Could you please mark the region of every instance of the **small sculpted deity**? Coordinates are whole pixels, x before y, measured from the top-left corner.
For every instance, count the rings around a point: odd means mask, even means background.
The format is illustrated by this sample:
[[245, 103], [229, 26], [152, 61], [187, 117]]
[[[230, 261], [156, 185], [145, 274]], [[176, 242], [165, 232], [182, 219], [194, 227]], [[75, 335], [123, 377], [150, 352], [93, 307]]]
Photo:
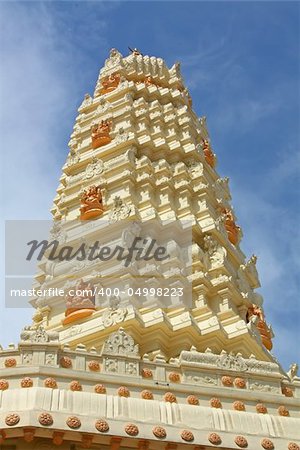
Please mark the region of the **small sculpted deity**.
[[298, 370], [298, 364], [294, 363], [292, 364], [291, 364], [288, 372], [287, 373], [291, 380], [294, 380], [292, 379], [298, 376], [298, 374], [297, 376]]
[[99, 186], [93, 185], [86, 189], [83, 194], [81, 198], [80, 217], [81, 220], [86, 220], [100, 216], [103, 212], [103, 205], [101, 191]]
[[102, 89], [101, 87], [100, 94], [102, 95], [110, 92], [116, 89], [118, 86], [120, 82], [120, 74], [116, 73], [108, 76], [103, 79], [101, 85], [102, 83]]
[[246, 317], [247, 322], [253, 321], [254, 318], [258, 318], [255, 321], [255, 325], [260, 334], [263, 344], [268, 350], [271, 350], [273, 345], [272, 344], [272, 340], [273, 334], [271, 329], [266, 323], [265, 317], [263, 311], [261, 307], [255, 304], [252, 304], [248, 309]]
[[240, 228], [237, 224], [236, 226], [235, 220], [233, 214], [231, 210], [227, 208], [223, 208], [222, 211], [221, 211], [224, 217], [224, 223], [226, 231], [227, 231], [228, 237], [231, 243], [235, 245], [238, 243], [239, 239]]
[[111, 130], [111, 122], [107, 120], [100, 120], [102, 121], [98, 124], [93, 125], [91, 131], [92, 141], [92, 145], [93, 149], [97, 148], [110, 142], [111, 142], [110, 132]]
[[75, 287], [69, 290], [65, 297], [66, 305], [65, 318], [62, 324], [66, 324], [78, 319], [84, 317], [91, 315], [95, 309], [95, 302], [94, 287], [90, 282], [85, 282], [81, 279], [75, 286]]
[[205, 159], [210, 166], [213, 167], [215, 166], [215, 156], [211, 149], [210, 144], [208, 140], [203, 140], [202, 145], [202, 147]]

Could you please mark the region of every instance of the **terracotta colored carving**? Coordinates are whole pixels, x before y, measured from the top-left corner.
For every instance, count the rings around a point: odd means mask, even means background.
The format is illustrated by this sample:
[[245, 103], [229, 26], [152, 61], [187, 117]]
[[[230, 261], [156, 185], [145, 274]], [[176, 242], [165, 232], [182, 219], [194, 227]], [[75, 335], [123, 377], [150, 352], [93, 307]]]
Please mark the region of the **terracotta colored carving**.
[[145, 77], [145, 78], [144, 82], [146, 86], [154, 85], [158, 85], [155, 80], [154, 80], [149, 76]]
[[288, 417], [289, 415], [289, 411], [286, 407], [282, 405], [283, 406], [279, 406], [277, 410], [279, 415], [282, 416]]
[[19, 423], [20, 419], [20, 416], [18, 414], [14, 413], [7, 415], [5, 419], [5, 422], [7, 426], [13, 426]]
[[87, 220], [98, 217], [103, 214], [103, 204], [101, 191], [99, 186], [92, 185], [84, 191], [81, 198], [80, 217], [81, 220]]
[[23, 433], [23, 437], [25, 441], [25, 442], [29, 443], [33, 441], [35, 436], [35, 429], [33, 428], [24, 428]]
[[99, 371], [100, 369], [100, 364], [96, 361], [93, 360], [88, 363], [88, 368], [92, 371]]
[[194, 440], [194, 436], [192, 432], [188, 430], [183, 430], [181, 433], [181, 438], [186, 441], [189, 442], [193, 441]]
[[134, 424], [129, 424], [125, 426], [125, 431], [128, 435], [133, 436], [137, 436], [139, 432], [139, 431], [138, 427]]
[[187, 398], [187, 400], [188, 404], [193, 405], [199, 405], [199, 399], [194, 395], [189, 395]]
[[208, 140], [203, 140], [202, 145], [202, 147], [205, 159], [208, 164], [213, 168], [215, 165], [215, 159], [216, 159], [214, 154], [212, 151]]
[[106, 393], [106, 389], [104, 385], [102, 384], [99, 384], [95, 385], [94, 389], [95, 393], [101, 394], [105, 394]]
[[75, 416], [71, 416], [67, 419], [66, 423], [69, 428], [73, 429], [77, 429], [81, 426], [81, 422], [80, 419]]
[[283, 386], [282, 389], [282, 394], [286, 396], [287, 397], [293, 397], [293, 390], [290, 388], [286, 386]]
[[300, 450], [300, 449], [299, 445], [294, 442], [290, 442], [288, 445], [288, 450]]
[[13, 367], [15, 367], [17, 363], [16, 359], [14, 358], [9, 358], [5, 359], [5, 360], [4, 364], [6, 368]]
[[248, 443], [247, 439], [243, 436], [236, 436], [234, 440], [235, 444], [239, 447], [242, 448], [246, 448], [248, 447]]
[[259, 413], [263, 414], [267, 414], [268, 411], [266, 406], [264, 404], [260, 403], [259, 402], [256, 406], [256, 411]]
[[269, 350], [271, 350], [273, 345], [272, 344], [272, 340], [273, 334], [270, 328], [266, 323], [265, 317], [261, 307], [255, 304], [252, 304], [248, 309], [246, 317], [247, 322], [250, 322], [250, 320], [254, 321], [255, 319], [255, 324], [260, 334], [262, 341], [263, 345]]
[[224, 225], [227, 232], [228, 238], [230, 242], [234, 245], [237, 245], [239, 241], [240, 233], [240, 226], [236, 225], [234, 217], [232, 211], [228, 208], [223, 208], [222, 207], [221, 212], [224, 218]]
[[61, 367], [66, 368], [71, 368], [72, 366], [72, 361], [70, 357], [64, 356], [60, 358], [60, 363]]
[[74, 380], [70, 383], [70, 390], [73, 391], [82, 391], [82, 386], [78, 381]]
[[245, 411], [245, 406], [243, 402], [239, 401], [235, 401], [233, 404], [233, 406], [234, 410], [241, 411]]
[[44, 386], [50, 388], [54, 389], [57, 388], [57, 383], [55, 379], [50, 377], [44, 380]]
[[223, 376], [221, 379], [223, 385], [228, 387], [233, 385], [233, 381], [232, 377], [228, 376]]
[[66, 304], [65, 318], [63, 321], [64, 325], [75, 321], [82, 318], [90, 316], [95, 310], [95, 302], [94, 287], [91, 283], [85, 282], [81, 279], [74, 288], [69, 291], [65, 298]]
[[130, 396], [130, 392], [128, 388], [124, 386], [120, 386], [122, 387], [119, 387], [117, 392], [119, 396], [124, 397], [128, 397]]
[[2, 390], [3, 391], [8, 389], [9, 388], [9, 384], [7, 380], [1, 379], [0, 380], [0, 390]]
[[265, 438], [261, 441], [261, 445], [264, 449], [268, 450], [272, 450], [274, 449], [274, 445], [272, 441], [269, 439]]
[[164, 428], [160, 426], [155, 426], [152, 430], [153, 435], [158, 438], [162, 439], [166, 437], [167, 435], [165, 428]]
[[141, 370], [143, 371], [141, 372], [143, 377], [146, 378], [151, 378], [153, 377], [153, 373], [152, 370], [145, 368]]
[[180, 374], [179, 374], [175, 372], [171, 372], [169, 375], [169, 380], [173, 382], [180, 382]]
[[100, 92], [101, 95], [103, 95], [112, 91], [116, 89], [118, 86], [120, 82], [120, 74], [116, 73], [105, 77], [102, 81], [101, 83], [102, 85]]
[[151, 391], [147, 390], [143, 390], [141, 393], [141, 397], [144, 399], [151, 400], [153, 399], [153, 393]]
[[51, 414], [47, 413], [41, 413], [38, 418], [40, 424], [45, 426], [49, 426], [53, 424], [53, 418]]
[[53, 434], [52, 439], [53, 444], [58, 445], [56, 446], [62, 445], [63, 442], [64, 432], [55, 431]]
[[26, 377], [22, 379], [20, 383], [22, 388], [29, 388], [33, 386], [33, 381], [30, 377]]
[[221, 399], [215, 398], [211, 398], [210, 402], [210, 406], [216, 408], [222, 408], [222, 404], [220, 400]]
[[236, 379], [235, 377], [234, 383], [235, 387], [242, 389], [244, 389], [246, 386], [246, 381], [242, 378], [237, 377]]
[[95, 424], [95, 428], [100, 432], [102, 433], [110, 431], [109, 430], [109, 424], [103, 419], [98, 419]]
[[101, 122], [92, 126], [91, 130], [92, 144], [92, 148], [95, 149], [99, 147], [107, 144], [111, 142], [111, 140], [112, 140], [110, 136], [111, 126], [112, 125], [111, 121], [105, 120], [101, 120]]
[[214, 445], [220, 445], [222, 441], [220, 436], [216, 433], [210, 433], [208, 437], [209, 442], [210, 442]]
[[177, 402], [177, 398], [176, 398], [175, 394], [171, 393], [172, 392], [169, 392], [165, 393], [164, 397], [164, 401], [166, 402], [175, 403]]

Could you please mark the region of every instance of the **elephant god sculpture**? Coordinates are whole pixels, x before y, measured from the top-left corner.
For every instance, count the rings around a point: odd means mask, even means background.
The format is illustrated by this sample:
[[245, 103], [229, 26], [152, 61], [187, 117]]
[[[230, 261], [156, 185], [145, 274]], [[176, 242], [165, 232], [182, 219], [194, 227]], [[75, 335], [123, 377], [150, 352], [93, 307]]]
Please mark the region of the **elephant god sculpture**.
[[98, 124], [93, 125], [91, 130], [92, 144], [92, 148], [95, 149], [99, 147], [107, 144], [111, 142], [110, 132], [111, 130], [111, 122], [107, 120], [100, 120], [102, 121]]
[[93, 185], [84, 191], [81, 198], [80, 217], [81, 220], [87, 220], [98, 217], [103, 214], [103, 205], [101, 191], [99, 186], [95, 186]]
[[87, 317], [91, 315], [95, 309], [95, 302], [94, 287], [91, 283], [85, 282], [81, 279], [75, 286], [75, 287], [69, 290], [65, 297], [66, 305], [65, 318], [63, 321], [63, 325], [67, 324], [82, 318]]
[[100, 90], [100, 95], [103, 95], [112, 91], [116, 89], [118, 86], [120, 82], [120, 74], [116, 73], [108, 76], [103, 79], [101, 84], [102, 86]]

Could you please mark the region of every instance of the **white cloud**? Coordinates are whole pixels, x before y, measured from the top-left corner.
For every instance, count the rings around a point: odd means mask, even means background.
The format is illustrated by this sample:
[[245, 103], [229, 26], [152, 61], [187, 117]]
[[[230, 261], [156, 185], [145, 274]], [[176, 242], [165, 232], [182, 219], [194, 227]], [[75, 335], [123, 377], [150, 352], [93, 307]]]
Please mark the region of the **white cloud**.
[[[2, 199], [1, 206], [4, 212], [2, 217], [13, 219], [51, 219], [49, 208], [55, 195], [61, 172], [61, 167], [67, 154], [68, 136], [71, 132], [78, 102], [74, 94], [78, 94], [78, 87], [72, 71], [79, 71], [72, 36], [64, 40], [58, 34], [58, 24], [52, 14], [51, 5], [44, 3], [34, 3], [27, 5], [13, 2], [10, 4], [1, 2], [1, 69], [0, 78], [1, 100], [1, 142], [3, 166], [1, 179], [2, 185]], [[17, 340], [21, 328], [29, 322], [32, 312], [29, 308], [23, 309], [6, 309], [3, 302], [0, 306], [0, 324], [2, 344]], [[102, 18], [96, 21], [99, 43], [107, 49], [104, 35], [105, 23]], [[67, 22], [67, 16], [59, 19]]]

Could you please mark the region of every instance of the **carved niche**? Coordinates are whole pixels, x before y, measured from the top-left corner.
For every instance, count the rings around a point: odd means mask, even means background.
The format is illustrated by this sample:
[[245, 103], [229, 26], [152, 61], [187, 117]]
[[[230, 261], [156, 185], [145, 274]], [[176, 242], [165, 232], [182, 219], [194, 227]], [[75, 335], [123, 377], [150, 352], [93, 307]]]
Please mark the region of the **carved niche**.
[[131, 336], [127, 334], [123, 328], [121, 328], [116, 332], [111, 334], [105, 342], [103, 346], [101, 354], [103, 355], [103, 370], [108, 373], [122, 373], [133, 376], [137, 376], [139, 372], [139, 361], [140, 357], [138, 344], [135, 344], [134, 340]]

